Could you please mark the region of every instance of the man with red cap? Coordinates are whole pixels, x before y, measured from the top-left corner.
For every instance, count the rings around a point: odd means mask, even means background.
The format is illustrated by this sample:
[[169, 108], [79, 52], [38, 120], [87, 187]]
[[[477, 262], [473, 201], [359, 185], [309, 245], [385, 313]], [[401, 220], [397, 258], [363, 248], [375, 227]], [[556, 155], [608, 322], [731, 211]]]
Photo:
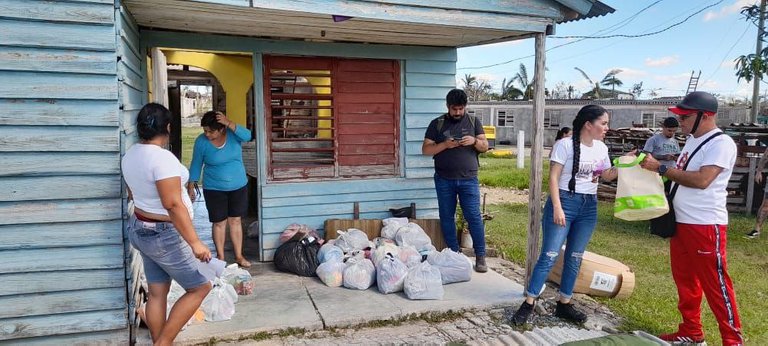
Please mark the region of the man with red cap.
[[695, 344], [704, 342], [704, 334], [701, 322], [701, 301], [704, 294], [718, 322], [723, 345], [743, 345], [743, 339], [733, 286], [727, 271], [726, 248], [728, 213], [726, 208], [727, 186], [735, 163], [737, 148], [733, 140], [717, 127], [715, 118], [718, 106], [716, 98], [709, 93], [696, 91], [689, 94], [674, 107], [668, 109], [678, 117], [682, 132], [688, 136], [686, 143], [673, 167], [662, 164], [651, 156], [647, 156], [641, 164], [643, 168], [656, 172], [672, 181], [678, 187], [672, 203], [677, 221], [675, 234], [670, 240], [670, 252], [672, 275], [677, 287], [679, 299], [678, 308], [682, 316], [682, 322], [675, 333], [660, 335], [661, 339], [676, 344]]

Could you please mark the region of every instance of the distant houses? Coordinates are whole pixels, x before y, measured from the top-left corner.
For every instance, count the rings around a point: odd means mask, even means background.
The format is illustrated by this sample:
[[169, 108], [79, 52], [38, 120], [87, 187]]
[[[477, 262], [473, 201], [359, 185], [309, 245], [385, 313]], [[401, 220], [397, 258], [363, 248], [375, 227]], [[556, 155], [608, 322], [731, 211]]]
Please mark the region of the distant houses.
[[[551, 146], [554, 142], [554, 138], [558, 129], [564, 126], [570, 127], [573, 119], [580, 108], [588, 104], [598, 104], [606, 108], [611, 115], [609, 127], [613, 128], [634, 127], [645, 127], [656, 128], [661, 120], [672, 115], [667, 108], [675, 105], [680, 99], [675, 97], [666, 97], [661, 99], [647, 100], [619, 99], [605, 100], [573, 99], [567, 100], [555, 99], [546, 101], [544, 121], [544, 146]], [[526, 146], [531, 144], [530, 138], [533, 114], [532, 101], [482, 101], [471, 103], [468, 107], [468, 112], [480, 118], [484, 125], [492, 125], [496, 127], [496, 144], [503, 144], [507, 142], [514, 144], [517, 140], [518, 132], [522, 130], [526, 133], [525, 140]], [[749, 110], [743, 106], [723, 106], [718, 115], [718, 123], [723, 126], [733, 123], [747, 122], [749, 118]]]

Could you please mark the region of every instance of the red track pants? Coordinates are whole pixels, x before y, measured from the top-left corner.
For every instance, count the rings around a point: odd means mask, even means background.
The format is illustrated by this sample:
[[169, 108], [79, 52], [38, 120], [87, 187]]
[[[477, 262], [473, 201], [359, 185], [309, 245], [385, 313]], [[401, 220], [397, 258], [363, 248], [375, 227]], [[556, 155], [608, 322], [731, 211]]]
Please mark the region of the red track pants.
[[720, 331], [724, 345], [739, 345], [743, 344], [740, 319], [738, 314], [735, 296], [731, 280], [727, 272], [726, 250], [727, 236], [727, 225], [699, 225], [678, 223], [675, 236], [670, 239], [670, 253], [672, 274], [678, 290], [679, 301], [678, 308], [681, 313], [683, 321], [679, 326], [679, 331], [685, 335], [694, 336], [703, 336], [703, 332], [700, 318], [701, 314], [702, 293], [706, 295], [707, 301], [718, 322]]

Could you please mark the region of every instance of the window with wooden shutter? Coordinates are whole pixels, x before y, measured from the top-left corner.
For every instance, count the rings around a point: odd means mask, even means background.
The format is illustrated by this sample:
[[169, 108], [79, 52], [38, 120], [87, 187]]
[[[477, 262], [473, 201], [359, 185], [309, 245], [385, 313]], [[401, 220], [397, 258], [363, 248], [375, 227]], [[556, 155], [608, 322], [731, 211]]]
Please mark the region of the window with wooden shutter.
[[269, 176], [271, 180], [322, 179], [368, 177], [388, 177], [399, 175], [398, 155], [399, 147], [400, 71], [398, 61], [386, 60], [318, 58], [267, 56], [264, 60], [265, 97], [269, 108], [267, 115], [267, 128], [269, 132]]

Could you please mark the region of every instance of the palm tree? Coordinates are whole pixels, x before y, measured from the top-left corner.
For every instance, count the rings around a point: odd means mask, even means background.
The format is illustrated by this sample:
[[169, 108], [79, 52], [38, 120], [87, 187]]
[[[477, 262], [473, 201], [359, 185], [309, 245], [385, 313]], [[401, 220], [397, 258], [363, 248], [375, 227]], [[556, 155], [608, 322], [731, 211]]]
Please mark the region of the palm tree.
[[602, 89], [600, 87], [601, 85], [606, 86], [612, 86], [611, 98], [616, 98], [615, 86], [622, 86], [624, 83], [615, 76], [623, 71], [620, 69], [613, 69], [609, 71], [603, 79], [599, 82], [594, 82], [581, 68], [575, 67], [591, 85], [595, 85], [591, 91], [596, 99], [602, 98], [600, 94]]
[[606, 75], [600, 83], [604, 86], [611, 86], [612, 88], [612, 93], [615, 97], [615, 87], [617, 86], [621, 87], [623, 84], [623, 82], [615, 77], [617, 74], [622, 72], [622, 70], [620, 69], [613, 69], [607, 74]]
[[577, 70], [578, 70], [589, 83], [590, 85], [594, 85], [592, 91], [595, 99], [599, 99], [600, 97], [600, 87], [599, 83], [597, 83], [593, 82], [591, 78], [581, 69], [577, 67], [573, 67]]
[[477, 85], [477, 79], [476, 77], [471, 75], [472, 74], [465, 74], [463, 80], [462, 78], [462, 82], [464, 85], [463, 89], [466, 90], [471, 89], [476, 83]]
[[477, 77], [473, 76], [470, 74], [465, 74], [462, 80], [463, 85], [464, 83], [463, 89], [466, 93], [470, 101], [475, 101], [478, 96], [478, 81]]
[[524, 64], [521, 63], [519, 67], [519, 71], [512, 80], [517, 80], [521, 86], [520, 90], [524, 91], [523, 95], [525, 100], [530, 100], [533, 96], [533, 81], [529, 80], [527, 73], [527, 69]]
[[503, 100], [512, 100], [524, 96], [524, 92], [515, 87], [513, 84], [517, 77], [513, 77], [508, 82], [506, 78], [502, 81], [501, 98]]

